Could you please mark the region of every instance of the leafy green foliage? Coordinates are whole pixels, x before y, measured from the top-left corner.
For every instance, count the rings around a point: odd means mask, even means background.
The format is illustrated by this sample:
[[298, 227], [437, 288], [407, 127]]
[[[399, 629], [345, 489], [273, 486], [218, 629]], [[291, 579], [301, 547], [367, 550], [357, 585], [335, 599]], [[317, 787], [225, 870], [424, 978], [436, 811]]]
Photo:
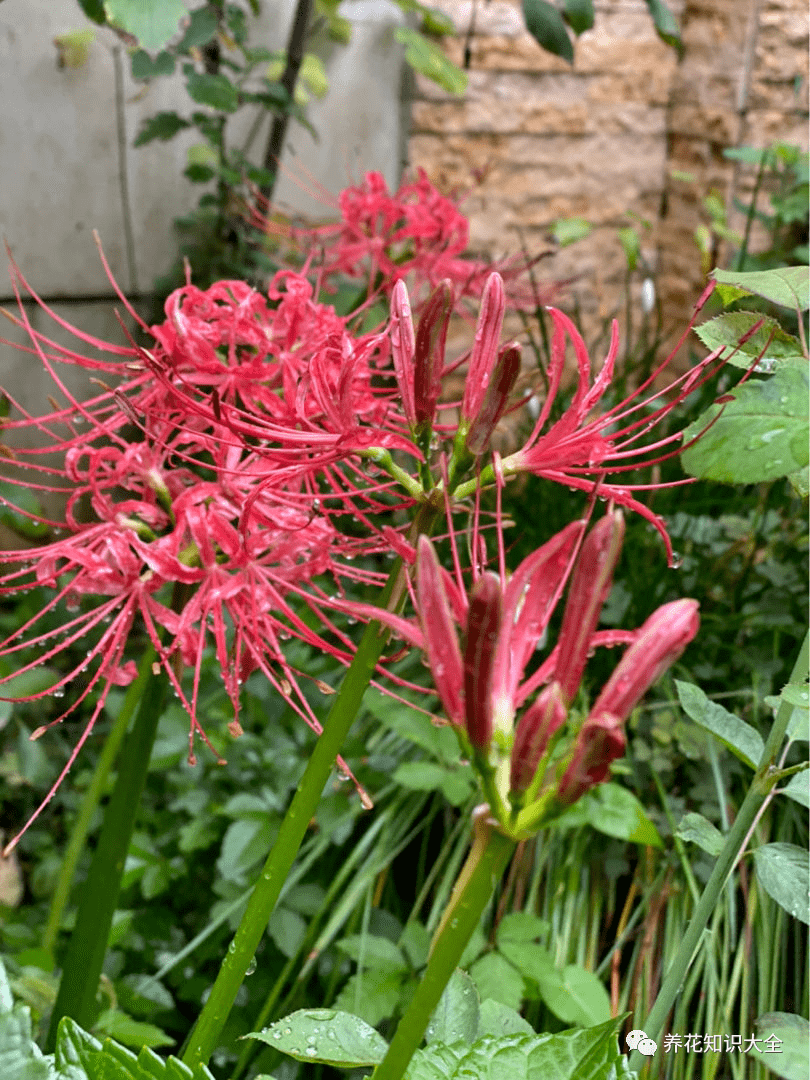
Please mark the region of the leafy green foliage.
[[776, 319], [756, 312], [730, 310], [696, 327], [694, 331], [710, 351], [723, 350], [718, 354], [735, 366], [748, 369], [757, 361], [756, 372], [767, 373], [784, 365], [806, 368], [807, 362], [803, 355], [800, 340], [783, 330]]
[[527, 29], [541, 47], [573, 64], [574, 60], [573, 46], [561, 14], [553, 5], [545, 0], [522, 0], [523, 15]]
[[810, 908], [807, 901], [810, 896], [810, 856], [807, 850], [791, 844], [777, 842], [760, 846], [753, 851], [758, 879], [770, 896], [791, 915], [805, 923], [810, 925]]
[[109, 20], [137, 38], [143, 48], [151, 52], [155, 52], [163, 48], [178, 31], [180, 22], [188, 14], [182, 0], [105, 0], [103, 7]]
[[467, 85], [467, 74], [449, 60], [439, 46], [419, 32], [408, 27], [396, 27], [395, 37], [405, 48], [405, 59], [410, 66], [436, 83], [444, 89], [453, 94], [463, 94]]
[[680, 52], [682, 51], [682, 43], [679, 26], [673, 14], [663, 0], [645, 0], [657, 32], [666, 43], [674, 47]]
[[733, 754], [752, 768], [756, 769], [760, 763], [764, 749], [764, 744], [759, 732], [717, 703], [710, 700], [700, 688], [694, 685], [676, 681], [678, 696], [682, 706], [691, 719], [707, 730], [712, 732]]
[[717, 269], [711, 274], [720, 286], [729, 286], [740, 294], [750, 294], [759, 296], [773, 303], [792, 310], [807, 311], [810, 304], [810, 267], [806, 266], [779, 267], [771, 270], [742, 272]]
[[781, 1044], [778, 1060], [771, 1061], [776, 1055], [752, 1048], [749, 1052], [750, 1057], [758, 1061], [784, 1080], [804, 1080], [810, 1068], [810, 1026], [807, 1019], [792, 1013], [772, 1012], [760, 1016], [756, 1023], [756, 1035], [761, 1040], [765, 1040], [774, 1034]]

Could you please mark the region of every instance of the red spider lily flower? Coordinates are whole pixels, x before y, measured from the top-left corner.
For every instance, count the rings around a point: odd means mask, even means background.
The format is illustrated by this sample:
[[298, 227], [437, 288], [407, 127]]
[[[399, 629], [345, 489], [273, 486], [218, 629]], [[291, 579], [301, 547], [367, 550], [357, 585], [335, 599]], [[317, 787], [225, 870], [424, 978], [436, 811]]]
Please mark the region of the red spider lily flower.
[[560, 729], [567, 719], [567, 711], [559, 683], [555, 681], [545, 687], [521, 717], [516, 728], [511, 757], [510, 790], [519, 793], [527, 790], [535, 776], [541, 760], [545, 754], [553, 735]]
[[612, 584], [613, 573], [620, 554], [624, 532], [623, 518], [619, 512], [611, 512], [601, 519], [588, 534], [583, 543], [569, 589], [558, 645], [555, 677], [559, 685], [563, 699], [569, 704], [573, 701], [582, 679], [587, 660], [590, 643]]
[[446, 339], [450, 315], [453, 307], [453, 295], [452, 284], [449, 279], [443, 279], [431, 295], [422, 310], [416, 334], [414, 357], [414, 405], [415, 427], [417, 435], [431, 427], [441, 389], [441, 379], [444, 362]]
[[681, 599], [661, 606], [649, 617], [640, 629], [633, 644], [628, 648], [594, 704], [592, 713], [608, 712], [622, 720], [626, 718], [644, 694], [681, 655], [686, 647], [694, 639], [699, 627], [698, 602], [692, 599]]
[[563, 806], [571, 805], [592, 788], [608, 779], [612, 762], [625, 754], [626, 742], [621, 720], [608, 712], [593, 712], [584, 723], [577, 736], [571, 762], [560, 780], [555, 796], [557, 802]]
[[[652, 465], [681, 452], [681, 432], [665, 436], [652, 443], [638, 445], [639, 439], [657, 426], [672, 409], [719, 369], [724, 362], [715, 351], [665, 389], [645, 397], [689, 332], [697, 314], [711, 293], [713, 284], [706, 289], [696, 305], [692, 320], [672, 354], [626, 399], [595, 418], [589, 418], [610, 387], [619, 346], [618, 327], [614, 321], [609, 351], [598, 375], [591, 382], [591, 364], [584, 341], [569, 317], [554, 308], [549, 309], [554, 324], [549, 375], [549, 391], [533, 430], [523, 447], [502, 461], [504, 476], [526, 471], [589, 492], [594, 492], [642, 515], [655, 526], [664, 540], [671, 565], [673, 560], [671, 544], [661, 519], [636, 499], [634, 492], [660, 486], [655, 484], [623, 486], [608, 478], [614, 475]], [[567, 338], [573, 344], [578, 370], [578, 383], [574, 397], [561, 418], [546, 433], [542, 433], [562, 382]], [[694, 482], [691, 477], [675, 484]]]
[[495, 272], [489, 275], [482, 295], [474, 341], [470, 357], [461, 408], [461, 426], [466, 428], [472, 423], [481, 408], [497, 358], [506, 302], [503, 280], [500, 274]]
[[465, 440], [465, 448], [474, 455], [480, 455], [488, 448], [492, 434], [506, 410], [511, 393], [521, 368], [521, 346], [516, 343], [511, 343], [499, 351], [483, 398]]
[[475, 750], [486, 753], [492, 738], [493, 724], [492, 689], [496, 649], [498, 641], [502, 611], [500, 582], [494, 574], [486, 572], [478, 580], [472, 590], [469, 603], [464, 652], [464, 682], [466, 725], [470, 743]]

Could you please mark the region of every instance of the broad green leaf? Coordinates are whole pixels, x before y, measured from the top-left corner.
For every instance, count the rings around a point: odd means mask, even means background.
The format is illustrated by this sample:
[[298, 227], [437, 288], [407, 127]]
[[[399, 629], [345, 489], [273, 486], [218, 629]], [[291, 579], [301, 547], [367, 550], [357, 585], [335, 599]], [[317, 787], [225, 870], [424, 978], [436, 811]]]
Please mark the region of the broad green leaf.
[[810, 923], [810, 911], [808, 911], [808, 898], [810, 894], [810, 856], [807, 850], [789, 843], [770, 843], [754, 850], [754, 855], [757, 877], [767, 893], [791, 915], [805, 923]]
[[190, 64], [186, 64], [183, 69], [186, 77], [186, 87], [190, 97], [199, 104], [206, 105], [220, 112], [231, 113], [235, 112], [239, 106], [239, 92], [237, 88], [225, 75], [197, 73]]
[[396, 4], [403, 12], [417, 14], [422, 20], [421, 29], [423, 33], [438, 35], [447, 35], [456, 34], [455, 25], [452, 19], [439, 9], [427, 6], [415, 0], [395, 0]]
[[107, 20], [104, 8], [104, 0], [78, 0], [80, 6], [87, 17], [98, 24], [104, 25]]
[[11, 989], [8, 978], [2, 958], [0, 956], [0, 1015], [11, 1011], [14, 1005]]
[[95, 39], [97, 31], [89, 29], [71, 31], [54, 37], [54, 43], [57, 47], [59, 66], [63, 68], [79, 69], [85, 66], [88, 60], [90, 47]]
[[592, 230], [592, 226], [585, 218], [574, 217], [559, 219], [551, 226], [550, 232], [553, 238], [560, 247], [565, 247], [589, 235]]
[[175, 58], [169, 51], [162, 51], [153, 59], [144, 49], [138, 49], [130, 56], [132, 77], [137, 80], [147, 80], [155, 77], [171, 75], [175, 69]]
[[400, 764], [393, 773], [392, 779], [404, 787], [413, 790], [436, 791], [441, 790], [447, 799], [454, 805], [461, 805], [469, 796], [473, 784], [471, 770], [467, 767], [460, 766], [456, 769], [450, 769], [436, 762], [422, 761], [411, 761]]
[[[756, 1048], [748, 1052], [751, 1057], [755, 1058], [783, 1080], [806, 1080], [810, 1070], [810, 1025], [804, 1017], [792, 1013], [775, 1012], [761, 1015], [756, 1022], [756, 1037], [763, 1042], [763, 1052], [757, 1052]], [[768, 1044], [764, 1041], [773, 1037], [781, 1044], [772, 1043]], [[767, 1045], [773, 1046], [774, 1050], [766, 1050]]]
[[119, 1010], [110, 1009], [103, 1012], [97, 1019], [94, 1029], [128, 1046], [136, 1048], [170, 1046], [174, 1044], [175, 1040], [158, 1026], [132, 1018]]
[[134, 142], [135, 147], [140, 146], [156, 139], [167, 141], [180, 131], [191, 126], [189, 122], [173, 112], [160, 112], [145, 120]]
[[808, 418], [808, 371], [783, 366], [765, 380], [747, 382], [730, 393], [730, 401], [714, 405], [686, 430], [683, 441], [698, 440], [685, 449], [681, 457], [684, 468], [691, 475], [727, 483], [760, 483], [793, 473], [808, 466], [810, 429]]
[[682, 51], [682, 44], [679, 26], [673, 14], [663, 0], [645, 0], [652, 17], [657, 32], [664, 42]]
[[498, 943], [508, 941], [533, 941], [549, 931], [549, 922], [532, 913], [523, 911], [509, 913], [503, 917], [498, 925], [496, 933], [496, 939]]
[[80, 1027], [75, 1021], [68, 1017], [64, 1017], [59, 1021], [55, 1051], [55, 1063], [60, 1069], [69, 1065], [80, 1065], [85, 1068], [93, 1056], [101, 1051], [102, 1045], [100, 1041]]
[[188, 13], [182, 0], [105, 0], [104, 6], [109, 20], [136, 37], [143, 48], [151, 52], [159, 51], [178, 31], [180, 22]]
[[555, 1015], [565, 1023], [585, 1028], [604, 1022], [610, 1017], [610, 1002], [605, 988], [595, 975], [576, 965], [567, 965], [563, 971], [552, 969], [546, 971], [539, 980], [539, 988], [542, 999]]
[[490, 952], [475, 962], [470, 969], [470, 975], [477, 986], [480, 998], [484, 1000], [488, 998], [515, 1010], [519, 1008], [524, 996], [524, 981], [522, 976], [508, 960], [498, 952]]
[[577, 36], [594, 26], [594, 15], [593, 0], [565, 0], [563, 12], [565, 20]]
[[[807, 361], [802, 354], [801, 344], [797, 338], [783, 330], [776, 319], [754, 312], [736, 311], [724, 313], [696, 327], [694, 331], [711, 352], [723, 348], [721, 356], [737, 367], [749, 369], [755, 358], [760, 357], [756, 370], [767, 374], [785, 363], [806, 367]], [[762, 325], [740, 345], [740, 339], [759, 323]]]
[[452, 1043], [457, 1041], [474, 1042], [479, 1034], [479, 998], [475, 983], [468, 974], [457, 968], [453, 973], [428, 1024], [425, 1037], [426, 1042]]
[[541, 47], [573, 64], [574, 60], [573, 46], [561, 14], [553, 5], [545, 0], [522, 0], [523, 15], [527, 29]]
[[182, 38], [176, 47], [178, 52], [187, 52], [194, 47], [198, 47], [208, 44], [218, 33], [218, 23], [216, 15], [211, 5], [207, 5], [190, 12], [190, 19]]
[[810, 468], [804, 466], [804, 468], [788, 474], [787, 479], [796, 494], [801, 498], [808, 498], [810, 495]]
[[416, 922], [408, 924], [404, 929], [399, 940], [399, 945], [414, 969], [419, 969], [427, 963], [431, 941], [431, 935], [423, 924]]
[[584, 810], [585, 820], [595, 829], [607, 835], [639, 844], [662, 848], [663, 843], [657, 829], [634, 794], [618, 784], [606, 783], [598, 786], [586, 795], [582, 803]]
[[620, 1060], [616, 1036], [623, 1020], [617, 1019], [593, 1028], [553, 1035], [515, 1035], [485, 1036], [472, 1045], [457, 1043], [452, 1045], [434, 1044], [416, 1053], [405, 1075], [406, 1080], [468, 1080], [478, 1077], [488, 1080], [609, 1080], [615, 1076]]
[[699, 687], [676, 680], [675, 684], [682, 708], [693, 721], [717, 736], [724, 745], [741, 760], [754, 769], [758, 768], [764, 749], [764, 742], [756, 730], [717, 703], [710, 700]]
[[335, 1008], [360, 1018], [368, 1024], [375, 1027], [395, 1013], [401, 1006], [406, 975], [403, 970], [377, 969], [367, 969], [350, 977], [334, 1002]]
[[769, 696], [764, 699], [765, 703], [777, 713], [783, 702], [792, 707], [792, 713], [788, 722], [787, 737], [792, 741], [801, 741], [810, 742], [810, 711], [809, 704], [810, 694], [807, 683], [788, 683], [778, 696]]
[[12, 1009], [0, 1013], [0, 1076], [5, 1080], [57, 1080], [57, 1073], [50, 1060], [46, 1059], [33, 1041], [29, 1007], [19, 1004]]
[[806, 311], [810, 303], [810, 266], [793, 266], [761, 271], [728, 271], [717, 269], [713, 271], [711, 276], [719, 283], [732, 286], [745, 292], [760, 296], [778, 305], [794, 310]]
[[362, 935], [357, 934], [345, 937], [337, 942], [337, 947], [356, 963], [361, 963], [364, 968], [398, 971], [407, 971], [407, 964], [399, 947], [393, 942], [386, 938], [370, 934]]
[[715, 857], [719, 855], [724, 843], [724, 838], [721, 832], [707, 819], [699, 813], [689, 812], [682, 818], [677, 828], [676, 835], [685, 841], [695, 843], [705, 852]]
[[805, 770], [790, 777], [789, 781], [778, 789], [784, 794], [802, 805], [806, 808], [810, 809], [810, 772]]
[[306, 933], [307, 927], [307, 922], [299, 913], [291, 910], [285, 906], [277, 906], [273, 912], [268, 922], [267, 931], [274, 943], [283, 955], [290, 959], [296, 953]]
[[534, 1035], [533, 1030], [530, 1024], [514, 1009], [507, 1006], [500, 1001], [489, 998], [482, 1002], [479, 1013], [479, 1028], [481, 1036], [488, 1035], [496, 1036], [507, 1035]]
[[405, 61], [417, 71], [433, 81], [450, 93], [458, 95], [465, 93], [468, 79], [467, 73], [451, 62], [439, 46], [414, 29], [407, 27], [397, 27], [395, 31], [395, 39], [405, 46]]
[[382, 1060], [387, 1049], [386, 1041], [371, 1027], [362, 1020], [347, 1013], [325, 1009], [310, 1009], [296, 1012], [260, 1031], [251, 1033], [245, 1037], [259, 1039], [281, 1052], [298, 1060], [314, 1063], [318, 1062], [348, 1068], [376, 1065]]

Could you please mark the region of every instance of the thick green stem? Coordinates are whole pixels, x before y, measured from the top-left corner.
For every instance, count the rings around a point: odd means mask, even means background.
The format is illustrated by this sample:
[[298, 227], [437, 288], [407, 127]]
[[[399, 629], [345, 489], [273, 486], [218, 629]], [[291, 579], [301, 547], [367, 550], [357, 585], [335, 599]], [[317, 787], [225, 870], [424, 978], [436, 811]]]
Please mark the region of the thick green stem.
[[[348, 669], [281, 826], [275, 843], [267, 858], [235, 936], [229, 947], [209, 996], [186, 1043], [182, 1057], [183, 1062], [192, 1068], [207, 1063], [216, 1046], [237, 994], [263, 935], [285, 880], [292, 867], [310, 822], [314, 815], [338, 753], [359, 710], [363, 697], [388, 636], [376, 620], [367, 625], [352, 663]], [[403, 568], [398, 559], [380, 598], [380, 605], [396, 609], [404, 597]], [[431, 530], [438, 511], [424, 503], [412, 525], [412, 537]]]
[[489, 902], [516, 847], [516, 841], [498, 831], [491, 819], [481, 817], [476, 820], [473, 846], [459, 877], [437, 933], [426, 972], [399, 1026], [383, 1060], [373, 1073], [373, 1080], [401, 1080], [424, 1035], [431, 1016]]
[[[765, 746], [761, 760], [750, 787], [702, 894], [677, 952], [669, 968], [651, 1011], [642, 1028], [653, 1041], [658, 1042], [668, 1015], [675, 1001], [699, 943], [728, 877], [741, 854], [749, 831], [760, 809], [779, 777], [779, 772], [775, 766], [794, 707], [784, 700], [777, 713]], [[806, 676], [809, 652], [809, 638], [807, 633], [791, 677], [791, 682], [802, 682]], [[645, 1058], [637, 1050], [632, 1053], [629, 1063], [630, 1070], [639, 1071], [645, 1063]]]
[[116, 784], [105, 812], [101, 831], [88, 876], [81, 893], [76, 925], [69, 942], [63, 965], [63, 972], [48, 1035], [48, 1046], [54, 1048], [58, 1021], [67, 1014], [85, 1028], [91, 1027], [95, 1019], [95, 1000], [110, 931], [119, 895], [124, 866], [146, 777], [159, 719], [162, 713], [167, 689], [167, 677], [149, 674], [135, 723], [121, 754]]
[[81, 802], [61, 866], [52, 898], [47, 924], [43, 938], [43, 947], [53, 955], [62, 917], [69, 896], [78, 862], [82, 852], [93, 815], [101, 800], [109, 774], [133, 714], [143, 694], [146, 682], [151, 678], [151, 667], [156, 655], [154, 649], [150, 645], [141, 663], [138, 677], [130, 686], [121, 709], [105, 740], [103, 749], [90, 784]]

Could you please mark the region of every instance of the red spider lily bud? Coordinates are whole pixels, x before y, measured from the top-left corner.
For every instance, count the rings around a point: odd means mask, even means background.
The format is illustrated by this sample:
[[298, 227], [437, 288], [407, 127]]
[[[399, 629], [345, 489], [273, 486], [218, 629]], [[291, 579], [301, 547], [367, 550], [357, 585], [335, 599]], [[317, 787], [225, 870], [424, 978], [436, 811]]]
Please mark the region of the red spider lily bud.
[[594, 712], [587, 719], [580, 730], [575, 745], [573, 758], [559, 783], [556, 798], [563, 806], [571, 805], [590, 789], [608, 778], [612, 761], [624, 756], [626, 742], [620, 719], [607, 712]]
[[488, 279], [484, 289], [465, 385], [461, 411], [462, 421], [468, 423], [478, 414], [496, 361], [505, 308], [505, 297], [503, 281], [498, 273], [492, 273]]
[[601, 611], [611, 587], [613, 572], [620, 554], [624, 533], [624, 520], [619, 511], [608, 514], [599, 521], [585, 538], [572, 579], [559, 638], [555, 676], [559, 683], [564, 701], [571, 703], [579, 687], [587, 660], [591, 639], [599, 620]]
[[484, 452], [488, 446], [492, 433], [500, 420], [507, 406], [509, 397], [521, 368], [521, 346], [513, 342], [501, 349], [485, 394], [466, 439], [466, 448], [472, 453], [478, 455]]
[[422, 313], [416, 334], [413, 377], [414, 385], [414, 398], [415, 424], [417, 428], [432, 424], [441, 387], [441, 377], [444, 360], [446, 339], [450, 315], [453, 307], [453, 291], [450, 279], [444, 279], [431, 294]]
[[432, 544], [426, 536], [421, 535], [418, 544], [416, 566], [416, 590], [421, 623], [425, 640], [425, 647], [435, 686], [450, 721], [460, 726], [465, 718], [462, 700], [462, 664], [461, 653], [453, 619], [443, 583], [440, 565]]
[[391, 316], [390, 333], [394, 371], [402, 399], [403, 409], [411, 427], [415, 427], [416, 423], [413, 383], [413, 368], [416, 345], [409, 296], [404, 282], [400, 278], [393, 288], [391, 299]]
[[530, 785], [552, 736], [566, 720], [567, 713], [558, 682], [553, 682], [543, 690], [535, 701], [524, 713], [517, 725], [511, 758], [511, 789], [516, 792], [525, 791]]
[[497, 642], [501, 619], [501, 587], [497, 576], [488, 572], [482, 575], [473, 587], [470, 598], [464, 656], [464, 680], [466, 723], [470, 741], [474, 749], [486, 752], [492, 739], [493, 721], [492, 683]]
[[677, 660], [696, 634], [699, 626], [698, 601], [691, 599], [682, 599], [661, 606], [650, 616], [639, 630], [637, 639], [626, 651], [595, 703], [592, 713], [609, 712], [622, 720], [626, 718], [650, 686]]

